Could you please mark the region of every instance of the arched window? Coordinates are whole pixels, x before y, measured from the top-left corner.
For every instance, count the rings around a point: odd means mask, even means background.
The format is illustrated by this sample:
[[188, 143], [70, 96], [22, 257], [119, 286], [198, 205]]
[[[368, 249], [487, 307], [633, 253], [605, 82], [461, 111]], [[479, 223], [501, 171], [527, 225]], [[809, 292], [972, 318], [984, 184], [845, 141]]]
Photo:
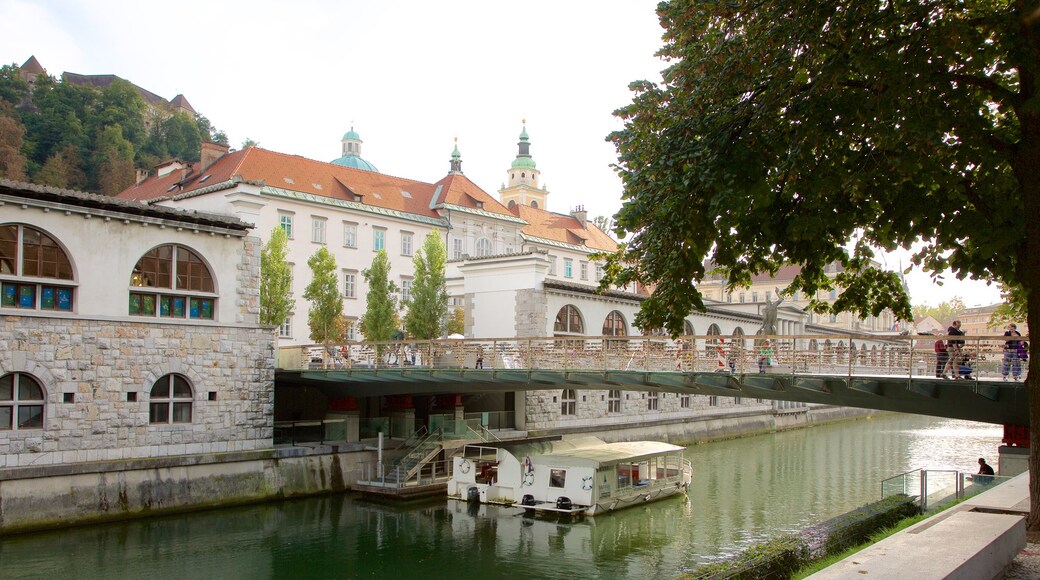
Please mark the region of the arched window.
[[199, 256], [184, 246], [168, 244], [154, 248], [145, 254], [134, 267], [129, 284], [134, 288], [129, 295], [129, 314], [136, 316], [206, 319], [214, 319], [216, 300], [214, 279], [209, 269]]
[[627, 326], [622, 315], [619, 311], [613, 310], [606, 317], [603, 324], [602, 333], [605, 336], [627, 336]]
[[539, 207], [537, 202], [536, 200], [532, 200], [531, 203], [531, 207], [536, 209]]
[[517, 205], [515, 200], [510, 200], [508, 204], [508, 206], [510, 209]]
[[187, 379], [181, 375], [169, 374], [160, 378], [153, 386], [150, 393], [149, 422], [155, 424], [191, 423], [192, 419], [193, 395], [192, 388]]
[[[604, 320], [601, 334], [605, 336], [627, 336], [627, 327], [622, 314], [618, 311], [614, 310], [609, 313]], [[627, 346], [626, 341], [607, 341], [606, 348], [623, 348]]]
[[7, 308], [62, 311], [71, 312], [73, 308], [74, 287], [70, 284], [64, 284], [29, 280], [25, 278], [73, 281], [73, 270], [71, 262], [63, 249], [52, 237], [33, 227], [14, 224], [0, 225], [0, 298], [0, 306]]
[[554, 326], [554, 332], [560, 333], [577, 334], [584, 334], [584, 329], [582, 319], [580, 313], [577, 308], [571, 305], [566, 305], [557, 314]]
[[476, 254], [481, 257], [486, 256], [490, 256], [492, 253], [492, 245], [490, 240], [486, 238], [479, 238], [476, 243]]
[[43, 389], [33, 376], [23, 373], [9, 373], [0, 378], [0, 431], [15, 430], [42, 429], [44, 425], [44, 412], [45, 398]]
[[608, 413], [621, 413], [621, 394], [620, 390], [610, 390], [608, 393]]
[[706, 332], [708, 337], [707, 342], [709, 344], [717, 344], [719, 339], [715, 338], [721, 336], [721, 331], [720, 327], [716, 324], [711, 324]]
[[688, 336], [692, 336], [695, 334], [695, 330], [692, 324], [688, 320], [684, 320], [684, 335]]
[[561, 415], [566, 416], [572, 416], [576, 414], [576, 394], [574, 389], [565, 389], [562, 394], [561, 401]]

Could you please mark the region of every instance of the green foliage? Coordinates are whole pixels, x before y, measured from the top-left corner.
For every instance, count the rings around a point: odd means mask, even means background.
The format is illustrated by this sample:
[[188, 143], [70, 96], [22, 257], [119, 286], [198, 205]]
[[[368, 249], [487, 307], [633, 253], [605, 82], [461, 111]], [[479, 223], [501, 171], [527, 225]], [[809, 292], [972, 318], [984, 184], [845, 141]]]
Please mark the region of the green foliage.
[[[32, 106], [13, 116], [20, 119], [25, 131], [21, 149], [30, 181], [50, 184], [65, 181], [72, 187], [112, 194], [133, 182], [134, 168], [151, 169], [158, 162], [171, 157], [193, 162], [199, 159], [201, 139], [227, 144], [227, 136], [214, 128], [207, 118], [149, 108], [131, 83], [118, 79], [102, 91], [93, 86], [64, 83], [44, 74], [37, 78], [31, 101]], [[19, 104], [27, 94], [28, 86], [17, 77], [17, 65], [0, 67], [0, 102]], [[114, 157], [111, 151], [102, 151], [102, 146], [111, 145], [111, 127], [119, 127], [123, 141], [130, 144], [129, 150], [119, 146], [120, 154]], [[132, 151], [128, 164], [123, 152]], [[74, 147], [77, 153], [72, 155], [70, 147]]]
[[310, 339], [316, 342], [326, 343], [343, 340], [342, 334], [337, 334], [340, 327], [338, 319], [342, 317], [343, 307], [343, 298], [339, 290], [335, 258], [323, 244], [308, 260], [308, 265], [311, 269], [312, 279], [305, 289], [303, 297], [311, 302], [308, 317], [310, 332]]
[[397, 312], [397, 297], [398, 287], [388, 278], [391, 267], [385, 249], [378, 252], [368, 269], [363, 270], [363, 275], [369, 288], [366, 297], [366, 310], [361, 321], [363, 334], [366, 340], [377, 341], [383, 341], [390, 340], [398, 330], [400, 321]]
[[411, 299], [404, 304], [408, 309], [404, 319], [405, 328], [410, 336], [419, 339], [430, 339], [443, 337], [447, 310], [446, 272], [447, 253], [443, 241], [437, 232], [430, 232], [426, 237], [422, 248], [413, 255], [414, 275], [411, 292]]
[[893, 526], [903, 519], [918, 515], [920, 510], [915, 498], [903, 495], [893, 495], [822, 523], [809, 529], [803, 535], [810, 539], [810, 547], [818, 555], [838, 553], [867, 540], [878, 531]]
[[1001, 326], [1008, 322], [1013, 322], [1020, 323], [1028, 318], [1026, 294], [1021, 285], [1005, 284], [1001, 283], [1001, 296], [1004, 302], [994, 312], [991, 318], [991, 326]]
[[247, 137], [242, 143], [240, 147], [241, 150], [251, 147], [259, 147], [259, 142]]
[[675, 0], [658, 5], [666, 43], [659, 54], [670, 61], [663, 83], [633, 82], [634, 102], [616, 112], [626, 126], [609, 137], [619, 152], [617, 168], [625, 186], [624, 205], [616, 217], [619, 229], [633, 237], [608, 264], [606, 284], [638, 280], [657, 290], [643, 305], [636, 325], [682, 332], [682, 317], [704, 306], [697, 288], [707, 258], [724, 269], [730, 288], [747, 283], [755, 272], [773, 272], [786, 263], [803, 265], [802, 271], [787, 290], [809, 294], [829, 287], [823, 267], [835, 260], [844, 266], [842, 297], [831, 308], [875, 315], [888, 306], [902, 319], [910, 318], [910, 305], [896, 274], [871, 268], [872, 248], [891, 249], [925, 241], [912, 262], [935, 272], [951, 268], [958, 275], [1040, 285], [1024, 260], [1029, 237], [1040, 238], [1040, 220], [1025, 220], [1027, 203], [1040, 204], [1040, 114], [1024, 104], [1037, 101], [1036, 84], [1019, 84], [1019, 74], [1040, 75], [1038, 21], [1025, 25], [1029, 3], [940, 0], [923, 3], [811, 3]]
[[920, 512], [915, 499], [904, 495], [889, 497], [812, 527], [798, 534], [782, 535], [751, 546], [733, 559], [696, 568], [687, 577], [701, 579], [721, 579], [725, 578], [756, 579], [764, 578], [787, 579], [816, 560], [842, 552], [850, 547], [867, 541], [880, 531], [891, 528], [908, 518], [917, 516]]
[[98, 192], [104, 195], [115, 195], [133, 183], [135, 178], [133, 161], [134, 155], [134, 149], [132, 143], [123, 137], [122, 129], [118, 124], [105, 127], [98, 138], [95, 153], [97, 173], [96, 180]]
[[964, 302], [959, 296], [955, 296], [950, 301], [941, 303], [937, 306], [919, 305], [915, 305], [912, 310], [914, 319], [916, 320], [923, 317], [930, 316], [943, 325], [948, 326], [965, 308]]
[[796, 534], [783, 535], [751, 546], [734, 559], [699, 567], [689, 573], [686, 577], [694, 579], [785, 580], [809, 561], [809, 550], [804, 540]]
[[288, 239], [282, 227], [275, 227], [272, 231], [269, 239], [262, 249], [261, 258], [260, 287], [260, 323], [265, 325], [280, 326], [294, 308], [295, 300], [292, 295], [291, 281], [292, 277], [291, 265], [286, 260]]
[[4, 101], [0, 101], [0, 178], [19, 180], [25, 179], [26, 169], [26, 158], [21, 153], [21, 149], [25, 130], [15, 113], [13, 106]]
[[12, 105], [16, 105], [20, 104], [27, 94], [29, 89], [27, 84], [19, 76], [19, 67], [13, 63], [12, 64], [0, 66], [0, 100], [5, 101]]
[[455, 307], [452, 311], [446, 326], [446, 333], [450, 335], [454, 334], [465, 335], [465, 320], [463, 308]]

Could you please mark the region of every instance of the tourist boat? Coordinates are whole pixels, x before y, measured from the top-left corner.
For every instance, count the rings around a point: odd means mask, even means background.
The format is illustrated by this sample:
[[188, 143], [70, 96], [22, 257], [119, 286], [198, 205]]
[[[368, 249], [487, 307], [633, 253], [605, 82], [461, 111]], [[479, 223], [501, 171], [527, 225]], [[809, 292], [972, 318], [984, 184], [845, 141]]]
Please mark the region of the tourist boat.
[[533, 512], [573, 515], [596, 515], [685, 493], [692, 480], [692, 463], [683, 457], [684, 447], [653, 441], [606, 443], [594, 436], [563, 440], [529, 440], [513, 443], [466, 445], [461, 454], [453, 458], [453, 474], [448, 484], [448, 497], [469, 502], [514, 505]]

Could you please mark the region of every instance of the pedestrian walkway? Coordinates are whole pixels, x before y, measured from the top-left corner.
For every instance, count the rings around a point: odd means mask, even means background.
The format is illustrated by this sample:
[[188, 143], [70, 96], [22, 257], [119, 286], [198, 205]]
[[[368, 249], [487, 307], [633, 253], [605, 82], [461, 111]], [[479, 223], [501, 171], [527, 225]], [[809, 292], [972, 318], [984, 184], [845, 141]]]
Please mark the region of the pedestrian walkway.
[[1029, 474], [1025, 473], [885, 539], [809, 577], [814, 580], [845, 580], [849, 579], [913, 577], [917, 580], [959, 579], [970, 580], [996, 578], [1040, 578], [1040, 546], [1026, 542], [1025, 518], [1029, 510]]

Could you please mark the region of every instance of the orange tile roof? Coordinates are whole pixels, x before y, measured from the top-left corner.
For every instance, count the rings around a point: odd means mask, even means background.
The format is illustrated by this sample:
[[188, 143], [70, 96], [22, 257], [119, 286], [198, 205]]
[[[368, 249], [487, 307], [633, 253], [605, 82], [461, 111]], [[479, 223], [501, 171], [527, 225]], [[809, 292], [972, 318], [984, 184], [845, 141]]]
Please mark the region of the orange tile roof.
[[509, 208], [512, 213], [528, 223], [522, 230], [525, 235], [573, 245], [583, 245], [593, 250], [612, 251], [617, 250], [617, 243], [608, 235], [590, 221], [583, 227], [574, 216], [559, 214], [528, 206], [518, 204]]
[[145, 201], [188, 193], [225, 182], [234, 178], [275, 188], [355, 202], [355, 195], [360, 195], [364, 204], [436, 219], [440, 217], [432, 205], [446, 203], [506, 216], [513, 216], [499, 201], [485, 192], [462, 174], [451, 174], [434, 184], [357, 169], [252, 147], [222, 156], [201, 174], [198, 163], [190, 165], [188, 171], [176, 170], [162, 177], [152, 176], [118, 194], [118, 198]]

